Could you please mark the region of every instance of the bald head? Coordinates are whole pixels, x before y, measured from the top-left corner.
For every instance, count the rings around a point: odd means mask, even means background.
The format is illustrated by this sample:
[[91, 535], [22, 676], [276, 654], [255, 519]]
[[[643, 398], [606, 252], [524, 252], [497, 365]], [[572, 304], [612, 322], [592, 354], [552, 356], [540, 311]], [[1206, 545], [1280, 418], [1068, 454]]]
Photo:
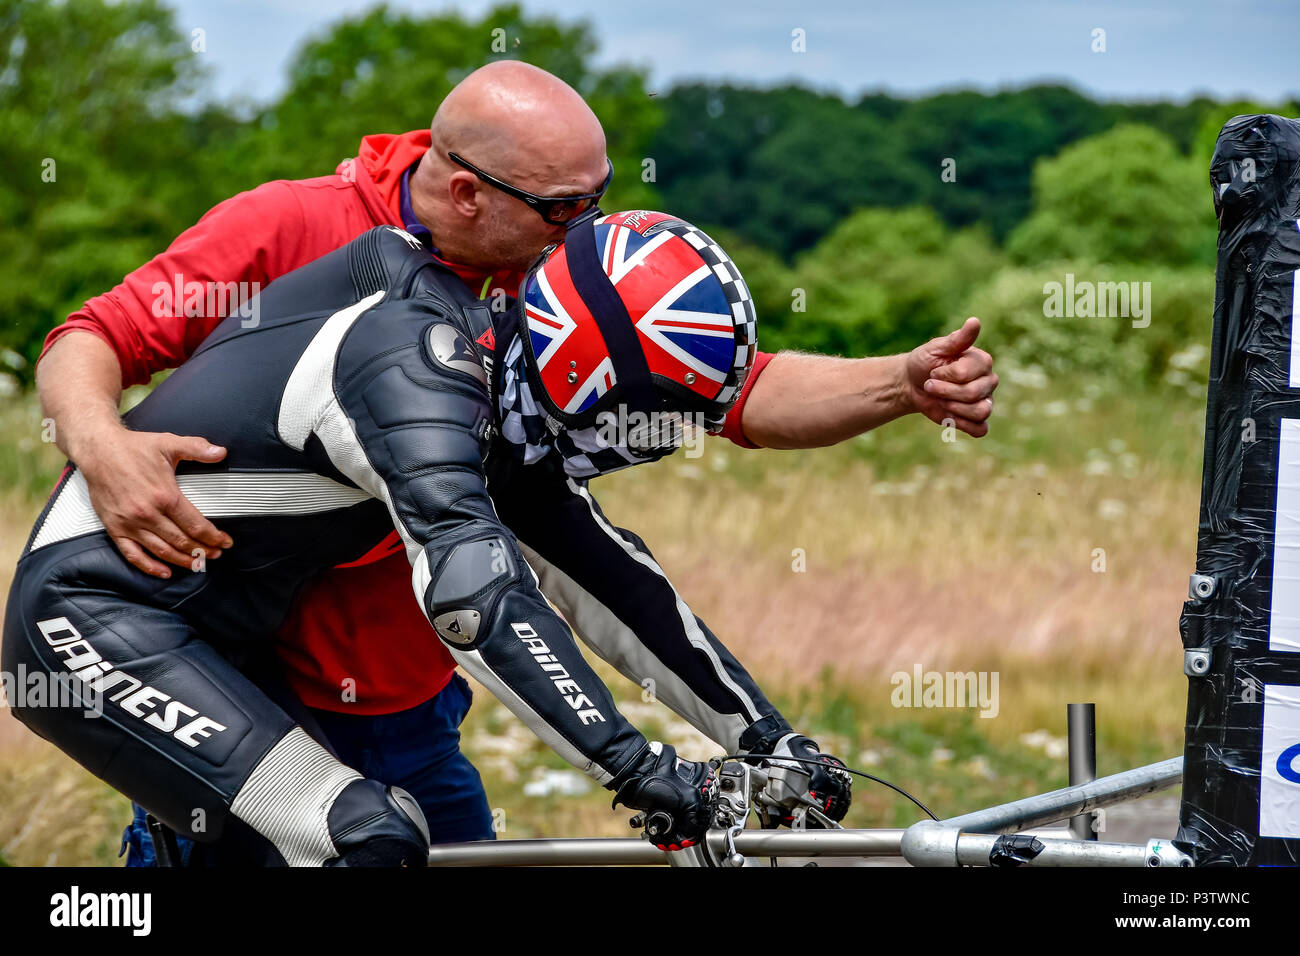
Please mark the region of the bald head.
[[597, 192], [608, 176], [605, 137], [598, 119], [577, 92], [553, 74], [519, 61], [496, 61], [470, 74], [445, 97], [431, 124], [431, 147], [410, 179], [412, 205], [419, 220], [430, 229], [440, 252], [453, 262], [495, 271], [525, 269], [546, 245], [562, 239], [564, 227], [545, 222], [534, 209], [520, 199], [486, 183], [447, 156], [452, 151], [487, 174], [527, 192], [550, 198]]
[[605, 138], [599, 120], [578, 93], [561, 79], [535, 66], [517, 61], [497, 61], [472, 72], [445, 97], [431, 124], [433, 146], [442, 156], [452, 150], [491, 174], [533, 192], [549, 195], [586, 191], [605, 177]]

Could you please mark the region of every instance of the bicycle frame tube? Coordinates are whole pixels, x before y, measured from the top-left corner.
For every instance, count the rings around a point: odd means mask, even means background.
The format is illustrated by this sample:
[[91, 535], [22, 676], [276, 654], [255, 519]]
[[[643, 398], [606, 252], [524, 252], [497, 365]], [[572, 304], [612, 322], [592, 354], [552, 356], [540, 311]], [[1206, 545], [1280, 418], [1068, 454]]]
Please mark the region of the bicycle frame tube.
[[[477, 865], [482, 866], [663, 865], [669, 863], [670, 853], [659, 850], [640, 838], [590, 838], [586, 839], [545, 839], [486, 841], [435, 846], [430, 851], [430, 866]], [[777, 830], [755, 830], [743, 830], [736, 838], [737, 851], [747, 856], [862, 857], [899, 857], [903, 829]], [[720, 853], [726, 838], [721, 831], [709, 834], [710, 847]]]

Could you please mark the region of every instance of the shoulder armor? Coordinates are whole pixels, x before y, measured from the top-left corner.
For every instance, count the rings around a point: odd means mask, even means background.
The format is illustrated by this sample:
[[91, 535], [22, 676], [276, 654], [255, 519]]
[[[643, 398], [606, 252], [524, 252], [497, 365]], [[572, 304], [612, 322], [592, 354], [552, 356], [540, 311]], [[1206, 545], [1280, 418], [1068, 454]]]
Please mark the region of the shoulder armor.
[[423, 334], [423, 346], [431, 365], [436, 369], [447, 369], [461, 375], [468, 376], [487, 388], [487, 375], [477, 352], [463, 333], [450, 323], [434, 321]]

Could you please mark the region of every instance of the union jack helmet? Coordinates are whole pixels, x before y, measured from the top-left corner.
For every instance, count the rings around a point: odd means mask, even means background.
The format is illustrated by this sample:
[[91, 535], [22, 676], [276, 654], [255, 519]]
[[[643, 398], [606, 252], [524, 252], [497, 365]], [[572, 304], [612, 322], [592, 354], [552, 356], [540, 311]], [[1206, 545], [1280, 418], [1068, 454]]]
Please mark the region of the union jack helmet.
[[709, 430], [717, 430], [741, 391], [756, 355], [756, 315], [750, 294], [736, 266], [719, 245], [698, 228], [666, 213], [641, 210], [604, 215], [598, 209], [571, 224], [563, 243], [546, 250], [526, 276], [518, 301], [527, 375], [535, 395], [554, 419], [571, 430], [589, 427], [604, 413], [621, 404], [631, 410], [701, 414]]

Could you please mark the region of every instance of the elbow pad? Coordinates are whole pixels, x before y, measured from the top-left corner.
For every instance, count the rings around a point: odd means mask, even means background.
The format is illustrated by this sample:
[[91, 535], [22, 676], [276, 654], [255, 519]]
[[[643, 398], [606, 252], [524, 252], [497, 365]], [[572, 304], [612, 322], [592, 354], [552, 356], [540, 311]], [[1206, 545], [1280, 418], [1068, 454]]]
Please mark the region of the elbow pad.
[[428, 593], [429, 618], [440, 638], [458, 649], [469, 649], [488, 633], [483, 624], [488, 619], [501, 591], [518, 580], [519, 566], [505, 540], [498, 535], [477, 540], [459, 543], [450, 550], [433, 575]]

